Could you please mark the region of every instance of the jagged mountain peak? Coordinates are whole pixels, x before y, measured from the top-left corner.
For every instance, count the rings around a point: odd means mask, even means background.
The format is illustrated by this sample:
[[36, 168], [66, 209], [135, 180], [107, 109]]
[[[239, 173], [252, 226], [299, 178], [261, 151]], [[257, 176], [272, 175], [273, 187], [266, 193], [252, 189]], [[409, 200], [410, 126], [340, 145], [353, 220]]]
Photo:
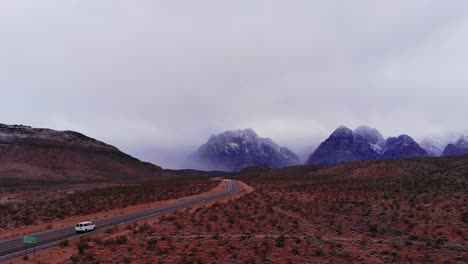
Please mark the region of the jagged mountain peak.
[[306, 164], [315, 165], [329, 165], [361, 160], [383, 159], [394, 158], [419, 157], [427, 156], [427, 152], [416, 143], [413, 138], [405, 134], [400, 135], [397, 137], [389, 137], [386, 141], [377, 129], [366, 126], [360, 126], [353, 131], [345, 126], [340, 126], [323, 142], [319, 146], [309, 157]]
[[426, 150], [425, 150], [411, 137], [405, 134], [403, 134], [396, 137], [389, 137], [386, 142], [385, 148], [380, 155], [381, 158], [386, 159], [398, 158], [419, 157], [423, 157], [428, 155]]
[[354, 130], [355, 135], [359, 135], [364, 138], [365, 142], [366, 140], [376, 152], [381, 152], [385, 145], [385, 140], [382, 135], [376, 128], [372, 128], [368, 126], [362, 125], [360, 126]]
[[208, 141], [204, 144], [193, 154], [190, 157], [194, 166], [201, 169], [237, 171], [250, 166], [257, 166], [257, 165], [274, 168], [282, 167], [292, 165], [297, 165], [299, 162], [299, 157], [290, 150], [275, 143], [272, 139], [259, 137], [253, 129], [238, 130], [226, 131], [216, 135], [212, 135]]
[[406, 146], [409, 144], [416, 143], [414, 139], [411, 137], [405, 134], [403, 134], [396, 137], [391, 137], [387, 138], [387, 144], [391, 144], [389, 145], [396, 144], [401, 144], [405, 146]]
[[258, 138], [258, 136], [254, 130], [250, 128], [245, 128], [247, 129], [235, 130], [230, 130], [214, 135], [211, 136], [209, 140], [229, 139], [235, 138], [245, 140], [250, 140]]
[[444, 148], [445, 147], [444, 144], [439, 141], [432, 138], [425, 138], [420, 142], [420, 146], [424, 149], [425, 149], [429, 156], [433, 157], [437, 157], [441, 155]]
[[464, 134], [457, 140], [457, 141], [452, 144], [448, 144], [444, 150], [443, 151], [442, 156], [454, 156], [467, 155], [468, 153], [468, 135]]
[[371, 143], [376, 144], [380, 143], [385, 142], [385, 141], [382, 135], [376, 128], [372, 128], [368, 126], [363, 125], [358, 127], [354, 130], [355, 135], [356, 134], [358, 134], [362, 136], [368, 141]]
[[462, 135], [456, 142], [455, 144], [458, 145], [463, 146], [467, 146], [468, 148], [468, 135]]
[[353, 131], [349, 128], [343, 125], [341, 125], [329, 136], [332, 137], [353, 137]]
[[323, 142], [319, 146], [309, 157], [305, 164], [314, 165], [327, 165], [343, 163], [352, 161], [372, 159], [376, 159], [378, 154], [365, 139], [365, 138], [358, 134], [356, 134], [350, 129], [344, 126], [340, 126]]

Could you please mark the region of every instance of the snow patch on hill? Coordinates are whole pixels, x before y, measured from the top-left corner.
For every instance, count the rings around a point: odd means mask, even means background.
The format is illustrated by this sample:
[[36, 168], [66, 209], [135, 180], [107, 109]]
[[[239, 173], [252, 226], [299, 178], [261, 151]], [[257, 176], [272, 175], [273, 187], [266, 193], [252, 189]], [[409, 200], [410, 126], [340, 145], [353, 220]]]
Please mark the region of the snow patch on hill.
[[71, 146], [87, 148], [95, 148], [111, 150], [118, 150], [112, 146], [74, 131], [60, 131], [42, 128], [33, 128], [29, 126], [17, 125], [10, 125], [0, 124], [0, 144], [26, 143], [28, 142], [36, 144], [52, 144], [66, 146]]

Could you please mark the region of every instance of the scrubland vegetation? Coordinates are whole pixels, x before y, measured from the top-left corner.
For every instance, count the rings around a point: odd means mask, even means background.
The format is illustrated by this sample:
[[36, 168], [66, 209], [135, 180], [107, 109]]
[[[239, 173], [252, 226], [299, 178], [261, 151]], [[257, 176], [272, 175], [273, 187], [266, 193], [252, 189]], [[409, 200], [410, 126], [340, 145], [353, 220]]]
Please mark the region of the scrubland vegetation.
[[206, 179], [207, 180], [185, 180], [169, 182], [163, 182], [93, 188], [68, 192], [48, 190], [43, 192], [35, 192], [30, 197], [18, 202], [12, 202], [0, 204], [0, 229], [4, 230], [18, 227], [59, 220], [74, 216], [86, 215], [116, 209], [124, 208], [131, 205], [143, 204], [150, 202], [167, 200], [197, 194], [211, 190], [220, 183]]
[[[68, 262], [97, 261], [101, 263], [347, 263], [464, 263], [468, 254], [468, 174], [455, 170], [423, 171], [400, 176], [403, 169], [398, 168], [398, 175], [388, 175], [384, 177], [374, 177], [366, 171], [350, 176], [332, 173], [327, 168], [327, 174], [317, 175], [293, 175], [280, 178], [270, 174], [255, 178], [239, 176], [248, 184], [255, 188], [253, 192], [225, 203], [217, 203], [212, 206], [177, 212], [143, 223], [114, 228], [105, 234], [90, 237], [85, 250], [76, 253]], [[315, 173], [315, 169], [306, 169]]]

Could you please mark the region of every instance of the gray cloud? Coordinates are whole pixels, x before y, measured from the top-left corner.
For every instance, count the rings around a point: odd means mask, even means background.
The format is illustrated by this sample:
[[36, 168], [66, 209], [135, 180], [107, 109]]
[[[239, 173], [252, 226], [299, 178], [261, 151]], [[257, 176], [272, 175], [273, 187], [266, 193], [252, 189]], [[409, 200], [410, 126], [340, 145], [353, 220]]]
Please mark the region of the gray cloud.
[[363, 123], [379, 128], [385, 136], [407, 133], [418, 139], [431, 135], [439, 136], [466, 128], [468, 86], [468, 76], [465, 71], [468, 66], [468, 3], [464, 1], [321, 1], [85, 1], [34, 1], [18, 0], [0, 2], [0, 84], [2, 123], [27, 123], [33, 126], [78, 130], [112, 144], [139, 157], [167, 167], [178, 167], [177, 158], [193, 150], [208, 139], [209, 135], [231, 129], [251, 127], [261, 136], [269, 137], [299, 153], [306, 153], [342, 123], [353, 128]]

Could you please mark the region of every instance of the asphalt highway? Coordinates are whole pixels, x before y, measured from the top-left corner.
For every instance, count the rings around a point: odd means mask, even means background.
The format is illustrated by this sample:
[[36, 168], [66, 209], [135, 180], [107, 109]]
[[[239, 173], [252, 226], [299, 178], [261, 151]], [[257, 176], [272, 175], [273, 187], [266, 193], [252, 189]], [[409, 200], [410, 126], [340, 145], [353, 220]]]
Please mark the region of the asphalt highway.
[[[99, 231], [115, 225], [120, 225], [138, 221], [172, 212], [182, 208], [186, 208], [201, 203], [225, 197], [239, 192], [240, 188], [237, 182], [233, 180], [228, 180], [225, 190], [222, 192], [206, 196], [169, 204], [123, 214], [111, 217], [104, 218], [92, 221], [96, 224], [96, 229], [90, 233]], [[84, 234], [77, 234], [74, 229], [74, 225], [57, 229], [53, 229], [28, 235], [29, 236], [34, 236], [37, 238], [36, 251], [56, 245], [62, 240], [67, 239], [71, 240], [81, 236]], [[0, 240], [0, 262], [4, 261], [11, 258], [23, 255], [25, 247], [22, 237]], [[30, 245], [29, 250], [32, 254], [32, 245]]]

